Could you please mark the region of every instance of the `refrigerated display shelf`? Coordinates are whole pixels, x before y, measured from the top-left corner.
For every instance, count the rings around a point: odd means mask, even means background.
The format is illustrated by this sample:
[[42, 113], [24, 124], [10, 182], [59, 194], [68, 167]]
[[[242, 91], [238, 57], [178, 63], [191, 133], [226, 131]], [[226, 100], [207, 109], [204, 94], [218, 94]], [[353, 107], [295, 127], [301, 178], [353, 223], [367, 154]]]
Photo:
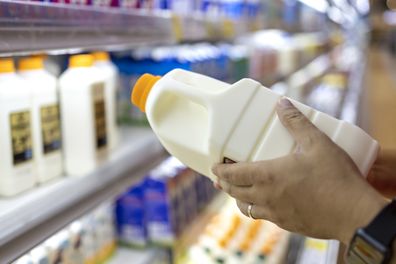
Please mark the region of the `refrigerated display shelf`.
[[168, 11], [132, 10], [86, 6], [82, 6], [29, 2], [5, 0], [0, 0], [0, 56], [22, 55], [46, 52], [52, 52], [56, 54], [98, 49], [117, 50], [135, 47], [144, 45], [169, 44], [181, 41], [216, 40], [223, 40], [233, 38], [240, 34], [259, 28], [257, 21], [243, 20], [234, 21], [218, 17], [209, 17], [197, 14], [191, 14], [184, 16], [176, 15]]
[[340, 118], [348, 122], [356, 124], [358, 123], [358, 115], [361, 98], [363, 88], [364, 84], [364, 77], [366, 65], [365, 59], [361, 58], [355, 66], [350, 75], [349, 80], [349, 85], [348, 83], [349, 88], [345, 96], [345, 99], [343, 104], [341, 113]]
[[286, 96], [289, 96], [296, 100], [301, 101], [303, 92], [303, 87], [308, 83], [324, 74], [328, 70], [329, 70], [332, 65], [331, 52], [320, 56], [316, 58], [300, 70], [294, 73], [288, 78], [287, 82], [289, 89]]
[[319, 77], [327, 71], [333, 66], [332, 55], [332, 51], [320, 55], [301, 68], [292, 74], [284, 81], [279, 82], [274, 84], [271, 89], [275, 89], [276, 90], [280, 88], [278, 92], [294, 99], [301, 101], [303, 92], [304, 85], [310, 82]]
[[16, 197], [7, 199], [0, 199], [0, 263], [8, 263], [74, 220], [80, 217], [105, 201], [115, 197], [135, 182], [143, 177], [146, 172], [161, 162], [167, 155], [151, 130], [147, 128], [126, 128], [121, 130], [120, 146], [113, 151], [107, 160], [91, 173], [80, 177], [66, 177], [39, 187]]

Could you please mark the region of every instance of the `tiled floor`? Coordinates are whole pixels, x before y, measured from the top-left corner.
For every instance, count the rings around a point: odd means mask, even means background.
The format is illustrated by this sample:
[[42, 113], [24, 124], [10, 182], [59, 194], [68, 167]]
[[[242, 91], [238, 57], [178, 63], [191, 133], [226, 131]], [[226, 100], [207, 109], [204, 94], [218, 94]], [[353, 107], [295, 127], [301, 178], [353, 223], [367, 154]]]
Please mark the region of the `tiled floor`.
[[371, 48], [369, 55], [365, 84], [367, 85], [362, 99], [360, 119], [361, 120], [360, 125], [370, 134], [380, 142], [382, 148], [392, 148], [396, 149], [396, 57], [391, 56], [389, 53], [379, 48]]

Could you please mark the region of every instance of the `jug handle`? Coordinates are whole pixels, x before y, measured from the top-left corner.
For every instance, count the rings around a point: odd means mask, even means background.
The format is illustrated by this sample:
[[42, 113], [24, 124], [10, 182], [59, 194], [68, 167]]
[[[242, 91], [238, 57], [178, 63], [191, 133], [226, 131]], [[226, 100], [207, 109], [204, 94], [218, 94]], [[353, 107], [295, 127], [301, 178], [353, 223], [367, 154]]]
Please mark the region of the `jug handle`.
[[178, 81], [171, 78], [167, 78], [166, 81], [168, 83], [164, 88], [164, 92], [167, 91], [175, 93], [178, 95], [182, 96], [187, 98], [193, 102], [202, 106], [206, 108], [207, 110], [210, 106], [210, 103], [209, 103], [214, 96], [214, 94], [212, 94], [208, 93], [203, 90], [191, 85], [184, 83], [182, 83]]

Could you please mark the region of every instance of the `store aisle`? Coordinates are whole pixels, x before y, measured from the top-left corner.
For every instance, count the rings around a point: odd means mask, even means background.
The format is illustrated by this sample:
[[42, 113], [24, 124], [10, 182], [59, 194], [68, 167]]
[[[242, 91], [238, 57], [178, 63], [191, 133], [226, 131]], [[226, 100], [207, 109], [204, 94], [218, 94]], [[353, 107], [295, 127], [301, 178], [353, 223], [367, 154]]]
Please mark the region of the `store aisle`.
[[380, 142], [382, 148], [396, 148], [396, 58], [390, 55], [389, 52], [379, 48], [371, 48], [370, 50], [366, 74], [366, 89], [363, 97], [361, 111], [361, 126]]

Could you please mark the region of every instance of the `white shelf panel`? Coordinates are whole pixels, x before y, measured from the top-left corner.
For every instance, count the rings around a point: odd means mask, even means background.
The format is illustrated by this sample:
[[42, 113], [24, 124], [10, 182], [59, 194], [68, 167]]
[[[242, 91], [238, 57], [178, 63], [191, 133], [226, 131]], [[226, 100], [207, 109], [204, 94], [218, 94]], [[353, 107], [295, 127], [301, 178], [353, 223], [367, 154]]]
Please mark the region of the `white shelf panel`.
[[90, 211], [102, 202], [115, 197], [135, 182], [143, 177], [145, 173], [163, 160], [167, 155], [153, 133], [149, 129], [135, 128], [123, 129], [119, 147], [115, 149], [106, 161], [90, 174], [80, 177], [65, 177], [55, 182], [51, 182], [14, 198], [0, 200], [0, 263], [7, 263], [22, 254], [60, 229], [75, 219]]
[[258, 21], [242, 20], [232, 21], [219, 17], [206, 17], [191, 13], [187, 16], [177, 16], [167, 11], [130, 10], [111, 8], [79, 6], [20, 1], [16, 0], [0, 0], [0, 56], [22, 55], [52, 51], [56, 54], [77, 52], [85, 50], [103, 49], [108, 50], [121, 50], [143, 45], [169, 44], [181, 41], [216, 40], [222, 40], [229, 39], [259, 28]]

